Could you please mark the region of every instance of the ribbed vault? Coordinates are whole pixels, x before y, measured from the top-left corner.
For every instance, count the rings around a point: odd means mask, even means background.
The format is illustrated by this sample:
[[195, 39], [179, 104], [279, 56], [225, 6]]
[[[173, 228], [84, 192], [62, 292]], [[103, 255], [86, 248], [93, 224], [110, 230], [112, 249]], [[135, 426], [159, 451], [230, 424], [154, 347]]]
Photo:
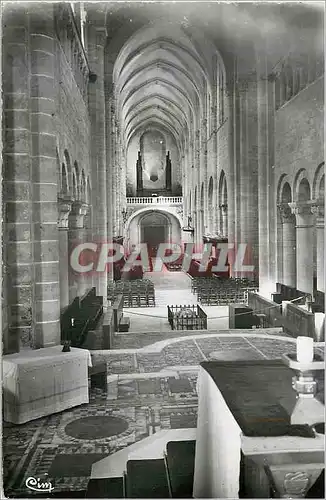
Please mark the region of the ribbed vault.
[[[194, 29], [190, 38], [181, 26], [170, 22], [162, 23], [154, 22], [140, 29], [132, 36], [122, 48], [114, 66], [113, 79], [115, 94], [117, 115], [125, 145], [127, 146], [133, 135], [149, 127], [168, 131], [173, 136], [180, 151], [189, 134], [191, 123], [195, 127], [199, 127], [198, 119], [201, 115], [201, 111], [206, 105], [207, 94], [211, 94], [214, 83], [213, 74], [216, 70], [211, 63], [219, 59], [219, 55], [213, 45], [206, 39], [204, 46], [201, 37], [197, 37]], [[200, 51], [201, 46], [205, 59]]]

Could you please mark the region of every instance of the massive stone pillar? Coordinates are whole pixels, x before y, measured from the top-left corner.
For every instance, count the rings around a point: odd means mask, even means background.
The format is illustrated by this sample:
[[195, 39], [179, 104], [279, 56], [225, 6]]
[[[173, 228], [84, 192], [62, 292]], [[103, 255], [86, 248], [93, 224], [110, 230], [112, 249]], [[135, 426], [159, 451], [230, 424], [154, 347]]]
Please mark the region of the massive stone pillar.
[[282, 283], [290, 287], [296, 288], [296, 231], [295, 218], [291, 211], [291, 209], [287, 203], [279, 204], [278, 207], [280, 212], [282, 228]]
[[[88, 206], [84, 203], [80, 201], [75, 201], [72, 205], [71, 211], [69, 215], [69, 237], [68, 235], [69, 243], [68, 245], [69, 249], [69, 257], [75, 247], [86, 242], [87, 235], [87, 231], [84, 226], [84, 219], [87, 214]], [[69, 303], [77, 296], [80, 297], [84, 295], [87, 290], [87, 277], [84, 273], [74, 269], [69, 265]], [[82, 266], [84, 264], [81, 260], [82, 252], [79, 261]]]
[[[235, 97], [235, 90], [234, 92], [235, 81], [231, 78], [228, 84], [227, 90], [228, 102], [228, 145], [229, 149], [228, 153], [229, 159], [229, 165], [227, 179], [227, 206], [224, 208], [224, 199], [220, 199], [219, 212], [220, 226], [223, 233], [224, 231], [226, 219], [228, 224], [227, 236], [230, 244], [236, 245], [237, 241], [236, 230], [236, 161], [236, 153], [234, 144], [235, 126], [235, 117], [234, 113]], [[231, 249], [229, 252], [230, 273], [232, 277], [235, 277], [235, 273], [233, 264], [235, 259], [234, 253]], [[227, 209], [227, 217], [223, 210]], [[219, 185], [217, 189], [221, 189]]]
[[53, 4], [43, 4], [41, 10], [39, 5], [31, 4], [28, 6], [30, 29], [30, 51], [31, 61], [30, 102], [31, 143], [32, 195], [33, 202], [32, 213], [32, 229], [34, 276], [33, 313], [33, 345], [37, 347], [51, 346], [60, 343], [59, 247], [57, 194], [58, 190], [58, 182], [56, 152], [55, 97], [55, 34]]
[[[112, 191], [113, 181], [112, 177], [113, 163], [114, 135], [114, 132], [112, 124], [114, 113], [114, 102], [113, 87], [112, 83], [107, 82], [108, 76], [106, 76], [105, 89], [105, 107], [106, 129], [106, 171], [107, 193], [107, 234], [108, 242], [113, 242], [113, 214]], [[113, 266], [111, 265], [108, 270], [108, 280], [113, 280]]]
[[262, 294], [270, 298], [270, 294], [275, 291], [276, 276], [275, 273], [275, 257], [276, 253], [275, 242], [275, 231], [277, 218], [275, 211], [273, 166], [274, 164], [274, 142], [273, 144], [274, 132], [273, 126], [274, 120], [274, 82], [268, 75], [266, 60], [266, 55], [262, 55], [259, 60], [259, 71], [257, 77], [258, 130], [258, 197], [259, 217], [258, 221], [259, 251], [259, 287]]
[[[106, 139], [105, 106], [104, 77], [104, 49], [106, 41], [106, 31], [104, 27], [99, 27], [94, 24], [90, 26], [88, 37], [88, 52], [89, 62], [91, 69], [97, 76], [96, 82], [89, 85], [89, 103], [91, 123], [91, 155], [92, 185], [96, 192], [96, 202], [93, 206], [94, 215], [93, 219], [94, 227], [94, 240], [103, 243], [107, 243], [107, 188]], [[106, 307], [107, 299], [107, 275], [104, 271], [97, 275], [96, 286], [97, 295], [103, 297], [104, 308]]]
[[30, 347], [32, 342], [32, 307], [34, 291], [34, 276], [32, 234], [32, 193], [31, 142], [29, 114], [30, 110], [29, 90], [28, 25], [27, 4], [5, 5], [2, 20], [2, 43], [4, 53], [2, 60], [3, 148], [3, 257], [3, 270], [4, 280], [2, 285], [4, 289], [3, 300], [3, 311], [6, 315], [2, 323], [4, 353], [16, 352], [21, 348]]
[[325, 241], [325, 233], [324, 210], [324, 201], [322, 200], [312, 207], [312, 211], [316, 214], [316, 245], [317, 249], [316, 253], [317, 273], [317, 290], [320, 291], [325, 292], [325, 278], [324, 274], [325, 254], [325, 249], [324, 245]]
[[58, 208], [59, 214], [58, 218], [59, 238], [59, 252], [60, 274], [60, 305], [61, 311], [69, 305], [69, 258], [68, 235], [68, 227], [69, 215], [72, 207], [72, 203], [71, 199], [67, 197], [68, 198], [60, 198], [58, 201]]
[[296, 285], [297, 289], [303, 292], [313, 294], [313, 236], [314, 216], [312, 212], [312, 201], [300, 202], [290, 203], [289, 205], [296, 217], [296, 256], [297, 276]]
[[239, 176], [240, 178], [240, 193], [239, 197], [240, 211], [240, 225], [239, 229], [240, 235], [240, 242], [246, 246], [246, 251], [244, 261], [245, 265], [253, 266], [253, 271], [249, 270], [241, 273], [251, 277], [255, 276], [258, 280], [258, 232], [257, 228], [258, 224], [258, 178], [257, 171], [258, 167], [257, 148], [257, 86], [255, 74], [247, 74], [238, 83], [238, 89], [240, 93], [240, 168]]

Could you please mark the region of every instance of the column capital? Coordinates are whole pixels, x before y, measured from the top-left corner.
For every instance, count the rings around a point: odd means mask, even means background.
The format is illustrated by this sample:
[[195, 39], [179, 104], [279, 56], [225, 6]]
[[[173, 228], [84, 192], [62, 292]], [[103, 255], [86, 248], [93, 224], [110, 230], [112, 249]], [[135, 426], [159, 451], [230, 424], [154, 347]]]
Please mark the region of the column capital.
[[83, 202], [79, 201], [75, 201], [72, 205], [71, 214], [70, 212], [69, 219], [69, 229], [83, 229], [84, 227], [84, 218], [87, 214], [89, 209], [89, 205]]
[[315, 202], [311, 200], [307, 200], [309, 201], [299, 202], [300, 201], [290, 203], [288, 204], [293, 214], [301, 216], [311, 216], [313, 213], [312, 208], [315, 204]]
[[72, 207], [73, 201], [69, 196], [58, 197], [58, 228], [61, 230], [68, 230], [68, 225], [69, 215], [71, 211]]
[[289, 203], [279, 203], [277, 206], [278, 209], [280, 214], [282, 224], [292, 222], [293, 218], [293, 213], [291, 208], [289, 205]]
[[323, 222], [324, 220], [324, 200], [315, 200], [312, 205], [311, 209], [313, 214], [315, 214], [320, 222]]

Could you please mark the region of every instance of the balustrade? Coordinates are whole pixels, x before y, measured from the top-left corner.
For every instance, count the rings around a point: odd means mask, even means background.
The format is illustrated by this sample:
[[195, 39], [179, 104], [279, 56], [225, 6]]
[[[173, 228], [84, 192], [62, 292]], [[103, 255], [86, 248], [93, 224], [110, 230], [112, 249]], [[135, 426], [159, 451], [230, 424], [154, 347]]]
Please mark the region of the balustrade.
[[183, 203], [183, 197], [127, 197], [127, 205], [146, 205], [150, 204], [161, 205], [182, 205]]

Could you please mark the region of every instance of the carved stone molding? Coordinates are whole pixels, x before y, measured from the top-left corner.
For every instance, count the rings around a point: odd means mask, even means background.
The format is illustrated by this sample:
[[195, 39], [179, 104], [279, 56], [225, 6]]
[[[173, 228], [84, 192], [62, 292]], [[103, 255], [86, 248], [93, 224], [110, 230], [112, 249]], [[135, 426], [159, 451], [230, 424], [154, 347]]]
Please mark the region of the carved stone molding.
[[313, 213], [312, 208], [314, 204], [316, 203], [310, 200], [309, 201], [301, 202], [297, 202], [289, 203], [289, 207], [290, 207], [293, 214], [298, 216], [298, 215], [303, 217], [307, 216], [311, 216]]
[[84, 227], [84, 219], [87, 214], [90, 206], [83, 202], [79, 201], [75, 201], [72, 205], [72, 208], [69, 217], [69, 229], [83, 229]]
[[322, 223], [324, 220], [324, 201], [322, 200], [318, 200], [316, 201], [315, 201], [311, 208], [313, 215], [314, 213], [317, 217], [317, 220]]
[[66, 230], [68, 229], [69, 221], [69, 215], [71, 211], [73, 202], [71, 198], [67, 196], [68, 197], [62, 197], [58, 198], [58, 228], [61, 230]]
[[281, 203], [277, 205], [280, 215], [282, 224], [287, 223], [289, 223], [293, 221], [293, 213], [291, 208], [288, 203]]

